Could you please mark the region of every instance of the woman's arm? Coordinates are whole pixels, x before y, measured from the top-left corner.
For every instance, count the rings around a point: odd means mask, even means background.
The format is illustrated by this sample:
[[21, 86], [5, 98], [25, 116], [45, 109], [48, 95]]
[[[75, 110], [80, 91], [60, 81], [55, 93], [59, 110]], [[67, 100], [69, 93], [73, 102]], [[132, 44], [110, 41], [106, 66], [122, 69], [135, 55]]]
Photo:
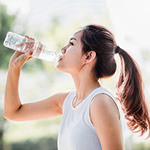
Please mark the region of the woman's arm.
[[17, 111], [21, 106], [21, 103], [19, 97], [18, 90], [19, 78], [20, 74], [20, 70], [24, 63], [28, 61], [31, 57], [33, 50], [28, 51], [30, 52], [24, 54], [24, 53], [17, 51], [13, 54], [10, 60], [9, 65], [6, 84], [5, 90], [4, 103], [4, 116], [7, 115], [11, 115]]
[[4, 116], [7, 115], [12, 115], [14, 113], [20, 108], [21, 104], [19, 97], [18, 90], [19, 77], [20, 75], [20, 70], [18, 69], [13, 68], [9, 68], [8, 71], [6, 85], [5, 89], [4, 104]]
[[121, 128], [119, 118], [119, 113], [117, 108], [115, 104], [111, 98], [108, 95], [104, 94], [99, 94], [95, 96], [91, 104], [90, 108], [90, 112], [91, 122], [92, 122], [94, 126], [98, 136], [103, 150], [123, 150], [123, 146], [121, 134]]
[[29, 60], [32, 56], [30, 55], [33, 54], [29, 52], [25, 54], [24, 54], [20, 52], [16, 51], [13, 55], [10, 60], [8, 72], [7, 77], [5, 92], [4, 101], [4, 117], [9, 120], [18, 121], [25, 121], [38, 120], [51, 118], [60, 115], [62, 115], [62, 108], [63, 102], [68, 94], [70, 93], [68, 92], [61, 92], [54, 94], [47, 98], [46, 99], [30, 103], [21, 104], [20, 97], [19, 99], [18, 87], [20, 72], [20, 70], [24, 63]]

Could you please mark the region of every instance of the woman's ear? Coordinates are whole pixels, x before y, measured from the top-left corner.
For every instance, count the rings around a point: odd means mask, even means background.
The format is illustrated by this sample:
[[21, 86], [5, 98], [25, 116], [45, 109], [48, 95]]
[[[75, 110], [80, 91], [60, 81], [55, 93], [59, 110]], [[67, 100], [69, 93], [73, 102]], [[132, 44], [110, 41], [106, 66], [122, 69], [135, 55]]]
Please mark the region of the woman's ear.
[[90, 63], [92, 61], [96, 58], [96, 52], [94, 51], [89, 51], [86, 55], [86, 63]]

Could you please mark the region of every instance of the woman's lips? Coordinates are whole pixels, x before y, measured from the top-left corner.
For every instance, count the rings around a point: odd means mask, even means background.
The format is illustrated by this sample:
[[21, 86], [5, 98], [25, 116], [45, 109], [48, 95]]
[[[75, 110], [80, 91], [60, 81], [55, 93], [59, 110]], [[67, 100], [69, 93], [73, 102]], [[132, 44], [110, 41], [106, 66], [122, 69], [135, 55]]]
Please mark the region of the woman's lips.
[[63, 59], [61, 58], [57, 61], [61, 61]]

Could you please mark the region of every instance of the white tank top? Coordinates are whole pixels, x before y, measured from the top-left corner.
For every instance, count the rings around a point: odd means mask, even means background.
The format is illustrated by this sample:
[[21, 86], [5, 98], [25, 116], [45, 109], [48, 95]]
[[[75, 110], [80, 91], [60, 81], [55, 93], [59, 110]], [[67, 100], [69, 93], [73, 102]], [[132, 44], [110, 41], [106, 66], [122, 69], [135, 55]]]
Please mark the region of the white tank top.
[[[91, 102], [95, 95], [102, 93], [106, 94], [112, 98], [117, 106], [119, 110], [119, 114], [120, 112], [120, 110], [116, 101], [114, 97], [109, 91], [102, 87], [99, 87], [94, 90], [79, 104], [74, 108], [73, 105], [73, 99], [75, 98], [76, 94], [76, 90], [73, 90], [69, 93], [64, 101], [63, 106], [63, 114], [62, 121], [60, 126], [60, 130], [58, 136], [58, 143], [57, 141], [58, 150], [102, 150], [100, 141], [93, 125], [90, 119], [89, 111], [90, 105]], [[120, 115], [121, 132], [122, 132], [122, 128], [121, 117]], [[122, 135], [123, 145], [124, 145], [123, 133]]]

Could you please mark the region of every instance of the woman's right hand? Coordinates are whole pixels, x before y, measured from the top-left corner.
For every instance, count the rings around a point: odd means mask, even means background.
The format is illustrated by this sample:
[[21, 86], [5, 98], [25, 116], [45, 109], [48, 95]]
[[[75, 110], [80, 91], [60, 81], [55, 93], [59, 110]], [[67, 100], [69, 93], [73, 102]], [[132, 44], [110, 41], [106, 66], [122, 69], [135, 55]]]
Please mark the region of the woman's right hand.
[[[24, 64], [30, 59], [32, 58], [32, 55], [34, 50], [32, 49], [28, 50], [30, 51], [24, 53], [19, 51], [15, 51], [11, 58], [10, 57], [9, 66], [11, 69], [12, 67], [17, 69], [21, 69]], [[28, 38], [30, 37], [26, 36], [24, 37]], [[32, 39], [31, 37], [30, 39]]]
[[12, 68], [13, 67], [17, 69], [21, 69], [24, 64], [30, 59], [32, 58], [32, 54], [34, 50], [32, 49], [31, 48], [28, 52], [24, 53], [19, 51], [15, 51], [11, 58], [10, 57], [9, 66], [10, 67]]

